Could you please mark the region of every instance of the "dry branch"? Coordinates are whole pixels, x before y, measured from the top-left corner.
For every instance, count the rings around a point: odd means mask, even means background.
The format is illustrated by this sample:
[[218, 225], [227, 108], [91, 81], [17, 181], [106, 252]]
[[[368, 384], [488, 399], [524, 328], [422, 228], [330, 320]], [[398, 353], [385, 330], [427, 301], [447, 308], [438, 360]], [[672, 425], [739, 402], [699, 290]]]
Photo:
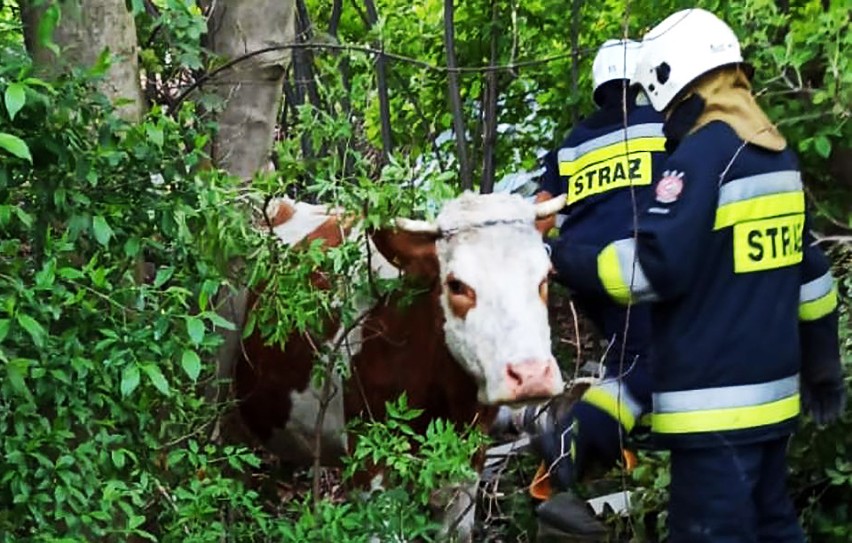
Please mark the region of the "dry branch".
[[[484, 102], [483, 153], [483, 170], [480, 190], [482, 194], [492, 193], [496, 166], [495, 153], [497, 126], [497, 98], [498, 94], [497, 85], [497, 72], [492, 70], [486, 73], [486, 80]], [[497, 59], [497, 51], [498, 15], [499, 11], [496, 0], [491, 2], [492, 14], [490, 33], [490, 66], [496, 65]]]
[[454, 70], [458, 67], [455, 53], [454, 30], [454, 7], [453, 0], [444, 0], [444, 35], [448, 69], [450, 70], [448, 77], [448, 89], [451, 105], [457, 152], [460, 170], [461, 186], [463, 190], [472, 189], [472, 179], [465, 138], [465, 126], [459, 84], [459, 74]]
[[[385, 56], [383, 50], [383, 43], [378, 44], [380, 50], [376, 62], [377, 86], [380, 113], [382, 142], [383, 146], [383, 156], [386, 161], [392, 152], [393, 146], [390, 112], [389, 94], [387, 82], [387, 69]], [[378, 23], [378, 16], [375, 5], [373, 0], [365, 0], [366, 12], [371, 29]]]

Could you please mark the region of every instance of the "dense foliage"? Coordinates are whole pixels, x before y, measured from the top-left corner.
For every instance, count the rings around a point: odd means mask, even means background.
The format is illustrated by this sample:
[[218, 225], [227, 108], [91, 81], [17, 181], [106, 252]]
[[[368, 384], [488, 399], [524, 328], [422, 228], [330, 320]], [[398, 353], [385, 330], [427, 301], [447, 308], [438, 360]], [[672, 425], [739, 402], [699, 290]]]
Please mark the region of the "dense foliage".
[[[219, 63], [202, 47], [207, 30], [204, 10], [191, 1], [159, 0], [154, 15], [142, 0], [133, 0], [150, 111], [138, 126], [119, 120], [93, 83], [104, 74], [108, 60], [53, 81], [40, 79], [25, 50], [15, 2], [3, 2], [0, 18], [0, 388], [0, 541], [126, 541], [134, 537], [156, 541], [366, 541], [371, 533], [389, 541], [436, 534], [425, 507], [439, 484], [469, 479], [469, 454], [483, 439], [478, 433], [434, 423], [425, 436], [414, 436], [407, 422], [418, 415], [401, 400], [388, 407], [388, 423], [364, 422], [354, 428], [364, 437], [350, 460], [347, 476], [365, 462], [386, 465], [393, 487], [363, 500], [312, 502], [306, 495], [284, 505], [253, 481], [268, 468], [254, 450], [221, 442], [217, 422], [224, 406], [215, 404], [217, 331], [233, 326], [214, 310], [218, 293], [247, 284], [267, 284], [268, 309], [250, 323], [273, 341], [282, 341], [291, 330], [320, 328], [331, 306], [331, 296], [347, 288], [347, 299], [385, 294], [400, 285], [371, 283], [351, 269], [357, 254], [349, 244], [331, 251], [282, 252], [263, 230], [249, 225], [246, 212], [272, 194], [288, 193], [361, 211], [373, 225], [400, 214], [434, 214], [439, 202], [458, 191], [442, 27], [442, 2], [378, 1], [378, 23], [371, 26], [359, 4], [344, 2], [338, 24], [328, 19], [335, 11], [328, 0], [306, 2], [315, 49], [295, 61], [310, 63], [311, 81], [290, 79], [274, 158], [275, 171], [258, 175], [249, 187], [208, 166], [207, 152], [217, 101], [203, 94], [178, 104], [179, 89]], [[687, 1], [472, 1], [456, 6], [455, 31], [460, 66], [508, 65], [496, 72], [498, 126], [495, 152], [497, 176], [535, 168], [538, 153], [557, 143], [576, 117], [591, 110], [590, 67], [596, 45], [613, 36], [634, 36]], [[852, 187], [837, 183], [829, 164], [849, 147], [852, 88], [849, 13], [844, 1], [700, 1], [736, 26], [757, 72], [755, 83], [768, 110], [800, 152], [820, 230], [842, 234], [852, 227]], [[848, 505], [852, 500], [852, 420], [821, 430], [806, 422], [794, 441], [792, 482], [808, 531], [821, 541], [848, 541], [852, 534]], [[478, 173], [485, 153], [487, 70], [464, 70], [460, 78], [469, 150]], [[630, 527], [637, 530], [665, 504], [666, 458], [649, 454], [628, 483], [645, 489]], [[362, 48], [378, 48], [420, 61], [390, 61], [388, 75], [393, 146], [384, 160], [374, 58]], [[845, 365], [852, 374], [852, 336], [849, 332], [850, 250], [841, 243], [829, 246], [841, 284]], [[318, 267], [336, 280], [334, 290], [318, 294], [304, 279]], [[316, 380], [347, 370], [328, 352], [327, 364], [317, 366]], [[515, 499], [510, 515], [529, 518], [528, 502]], [[361, 48], [325, 50], [328, 43]], [[334, 37], [316, 29], [337, 27]]]

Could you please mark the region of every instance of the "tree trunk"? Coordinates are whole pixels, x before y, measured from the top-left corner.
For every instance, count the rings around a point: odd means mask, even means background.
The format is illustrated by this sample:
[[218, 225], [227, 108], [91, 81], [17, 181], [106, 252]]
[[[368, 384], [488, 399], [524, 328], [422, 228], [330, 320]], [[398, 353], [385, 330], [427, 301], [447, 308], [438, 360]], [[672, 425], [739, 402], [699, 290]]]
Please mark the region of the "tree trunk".
[[[213, 142], [211, 155], [215, 165], [247, 181], [268, 163], [282, 92], [283, 77], [292, 55], [290, 50], [280, 50], [252, 56], [217, 75], [208, 83], [224, 101], [224, 108], [216, 115], [219, 128]], [[230, 0], [216, 3], [209, 21], [209, 47], [215, 53], [230, 60], [260, 49], [292, 43], [294, 39], [295, 4], [293, 0]]]
[[99, 86], [100, 90], [114, 103], [119, 98], [130, 101], [117, 108], [118, 114], [130, 121], [139, 121], [145, 110], [145, 105], [139, 73], [137, 53], [138, 49], [135, 22], [125, 5], [125, 0], [82, 0], [61, 3], [59, 22], [54, 31], [53, 40], [61, 51], [59, 57], [49, 48], [37, 40], [39, 25], [48, 17], [52, 17], [60, 4], [48, 2], [36, 7], [37, 2], [30, 0], [20, 3], [26, 45], [31, 54], [38, 71], [43, 77], [52, 78], [71, 67], [92, 67], [106, 48], [112, 55], [110, 67]]
[[[217, 74], [208, 84], [224, 102], [223, 108], [217, 113], [218, 131], [213, 140], [211, 155], [214, 164], [247, 182], [269, 162], [279, 110], [282, 100], [284, 78], [292, 57], [292, 49], [283, 49], [252, 56]], [[295, 43], [295, 0], [221, 0], [216, 2], [208, 24], [208, 48], [229, 61], [257, 50]], [[217, 374], [221, 380], [232, 379], [236, 361], [241, 349], [241, 334], [246, 314], [247, 293], [245, 289], [236, 290], [222, 289], [217, 300], [219, 314], [236, 325], [237, 331], [218, 329], [224, 340], [216, 354]], [[235, 412], [228, 412], [218, 421], [213, 438], [222, 435], [228, 440], [242, 441], [245, 437]], [[220, 401], [227, 397], [229, 387], [216, 383], [207, 392], [209, 398]], [[251, 221], [247, 207], [245, 221]], [[239, 268], [241, 263], [235, 262], [232, 267]]]

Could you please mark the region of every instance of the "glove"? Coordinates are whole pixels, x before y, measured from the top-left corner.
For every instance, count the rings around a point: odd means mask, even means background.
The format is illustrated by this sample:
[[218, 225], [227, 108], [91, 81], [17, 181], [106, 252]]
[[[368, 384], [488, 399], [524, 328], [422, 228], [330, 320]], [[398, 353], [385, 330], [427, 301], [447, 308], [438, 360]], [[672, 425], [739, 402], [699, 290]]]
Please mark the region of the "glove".
[[847, 395], [844, 383], [840, 382], [814, 385], [809, 385], [803, 382], [801, 389], [801, 398], [803, 410], [811, 416], [818, 425], [827, 425], [837, 420], [844, 412], [847, 400]]

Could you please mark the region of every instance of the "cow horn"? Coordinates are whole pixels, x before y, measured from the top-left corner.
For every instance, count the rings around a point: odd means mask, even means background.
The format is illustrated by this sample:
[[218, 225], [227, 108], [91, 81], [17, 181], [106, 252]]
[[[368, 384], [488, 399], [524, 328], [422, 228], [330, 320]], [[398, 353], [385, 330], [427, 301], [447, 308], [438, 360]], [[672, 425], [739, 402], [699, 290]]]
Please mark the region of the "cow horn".
[[396, 218], [395, 221], [396, 226], [401, 230], [411, 233], [417, 233], [438, 235], [440, 231], [437, 225], [428, 221], [408, 219], [406, 218]]
[[562, 194], [555, 197], [535, 204], [536, 219], [540, 219], [548, 217], [558, 212], [565, 206], [566, 200], [566, 194]]

